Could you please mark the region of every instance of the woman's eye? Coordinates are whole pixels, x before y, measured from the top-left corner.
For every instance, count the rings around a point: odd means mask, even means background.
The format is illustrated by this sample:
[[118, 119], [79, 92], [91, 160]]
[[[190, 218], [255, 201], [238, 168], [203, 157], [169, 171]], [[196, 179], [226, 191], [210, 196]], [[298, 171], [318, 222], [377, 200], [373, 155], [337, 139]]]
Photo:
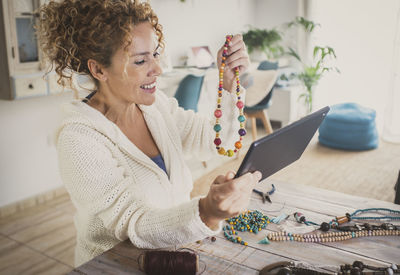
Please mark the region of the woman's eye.
[[141, 65], [145, 63], [145, 61], [143, 60], [139, 61], [136, 61], [135, 64], [137, 65]]

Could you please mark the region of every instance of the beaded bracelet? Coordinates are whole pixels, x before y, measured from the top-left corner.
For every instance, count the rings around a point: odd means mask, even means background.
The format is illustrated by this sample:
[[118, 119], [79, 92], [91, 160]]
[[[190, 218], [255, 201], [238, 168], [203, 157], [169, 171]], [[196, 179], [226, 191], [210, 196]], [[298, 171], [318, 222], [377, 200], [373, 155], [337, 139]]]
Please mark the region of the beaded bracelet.
[[217, 106], [216, 110], [214, 112], [214, 116], [216, 117], [216, 121], [214, 126], [214, 130], [216, 134], [214, 141], [214, 143], [219, 154], [231, 157], [241, 149], [242, 145], [242, 138], [246, 135], [246, 131], [244, 128], [245, 117], [243, 113], [244, 104], [240, 96], [241, 92], [240, 89], [239, 68], [237, 67], [234, 68], [235, 72], [236, 82], [236, 90], [237, 100], [236, 105], [239, 110], [238, 120], [240, 123], [240, 128], [238, 131], [239, 136], [239, 140], [235, 142], [235, 149], [233, 150], [231, 149], [225, 150], [224, 147], [220, 146], [222, 142], [219, 136], [219, 132], [223, 129], [222, 128], [218, 120], [222, 117], [221, 105], [221, 101], [223, 86], [223, 79], [225, 66], [225, 62], [227, 55], [228, 45], [232, 38], [232, 35], [227, 35], [222, 55], [221, 65], [219, 73], [219, 80]]

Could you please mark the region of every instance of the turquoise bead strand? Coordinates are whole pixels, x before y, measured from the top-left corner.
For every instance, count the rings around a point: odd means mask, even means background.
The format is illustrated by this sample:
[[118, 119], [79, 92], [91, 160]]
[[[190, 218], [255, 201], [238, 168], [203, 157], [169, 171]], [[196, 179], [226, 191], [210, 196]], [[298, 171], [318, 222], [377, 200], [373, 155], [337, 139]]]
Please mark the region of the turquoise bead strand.
[[[351, 215], [350, 213], [350, 218], [354, 220], [400, 220], [400, 215], [400, 211], [386, 208], [368, 208], [366, 209], [361, 209], [354, 211]], [[399, 216], [388, 216], [390, 215], [382, 216], [360, 217], [355, 216], [361, 214], [365, 213], [369, 213], [367, 212], [386, 212], [399, 215]]]
[[248, 246], [248, 243], [238, 236], [238, 232], [248, 232], [256, 234], [263, 229], [265, 229], [270, 222], [270, 219], [265, 215], [259, 211], [255, 210], [256, 211], [248, 211], [241, 214], [237, 216], [232, 218], [226, 219], [227, 225], [223, 227], [224, 234], [225, 238], [232, 242], [237, 243]]

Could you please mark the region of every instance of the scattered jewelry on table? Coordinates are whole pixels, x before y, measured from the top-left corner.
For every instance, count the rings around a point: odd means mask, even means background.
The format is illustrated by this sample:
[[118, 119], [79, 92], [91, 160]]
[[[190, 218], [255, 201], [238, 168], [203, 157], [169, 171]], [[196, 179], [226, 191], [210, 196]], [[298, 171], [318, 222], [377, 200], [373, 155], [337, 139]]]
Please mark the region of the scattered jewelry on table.
[[[394, 221], [400, 220], [400, 216], [395, 216], [400, 214], [400, 211], [384, 208], [369, 208], [367, 209], [361, 209], [357, 210], [351, 214], [347, 213], [342, 217], [337, 217], [328, 223], [324, 222], [320, 224], [307, 220], [303, 214], [299, 212], [295, 212], [293, 215], [298, 223], [302, 223], [308, 226], [318, 226], [321, 231], [327, 232], [331, 229], [335, 229], [335, 232], [319, 234], [320, 233], [310, 234], [302, 234], [285, 231], [274, 233], [270, 233], [259, 243], [269, 243], [269, 241], [286, 241], [309, 242], [319, 242], [317, 243], [344, 241], [352, 238], [376, 236], [400, 236], [400, 226], [397, 226], [390, 223], [384, 223], [380, 225], [375, 225], [367, 223], [361, 224], [357, 224], [346, 226], [342, 225], [349, 222], [352, 220], [360, 220], [364, 221], [369, 220], [377, 221], [381, 220]], [[379, 216], [359, 216], [359, 215], [372, 212], [375, 213], [388, 213], [391, 215]]]
[[[400, 220], [400, 216], [357, 216], [363, 213], [378, 212], [385, 212], [396, 215], [400, 213], [400, 211], [384, 208], [370, 208], [366, 209], [361, 209], [342, 217], [337, 217], [329, 223], [324, 222], [320, 225], [314, 222], [307, 220], [303, 214], [296, 212], [293, 215], [297, 222], [311, 227], [313, 232], [319, 225], [319, 229], [327, 233], [296, 233], [285, 231], [269, 233], [257, 243], [262, 244], [268, 244], [272, 241], [276, 242], [283, 241], [292, 241], [308, 243], [320, 243], [344, 241], [354, 238], [378, 236], [400, 236], [400, 227], [390, 223], [384, 223], [380, 225], [376, 225], [367, 223], [344, 226], [343, 224], [355, 220], [372, 220], [376, 221], [381, 220]], [[276, 217], [271, 219], [258, 210], [245, 212], [236, 217], [225, 220], [229, 224], [223, 227], [224, 236], [230, 241], [244, 245], [248, 245], [248, 242], [244, 241], [241, 236], [236, 236], [240, 232], [248, 232], [256, 234], [267, 227], [268, 224], [272, 222], [278, 224], [288, 219], [288, 215], [283, 213]], [[336, 232], [326, 232], [333, 228]]]
[[[259, 274], [262, 275], [279, 274], [277, 275], [294, 275], [298, 274], [305, 275], [344, 275], [348, 274], [355, 275], [385, 275], [400, 274], [400, 265], [392, 264], [388, 266], [384, 267], [378, 267], [367, 265], [360, 261], [354, 261], [353, 264], [344, 264], [339, 267], [333, 266], [314, 266], [310, 264], [296, 261], [291, 262], [287, 261], [282, 261], [265, 266], [260, 272]], [[326, 271], [322, 269], [334, 270], [332, 271]]]
[[[367, 220], [378, 221], [382, 220], [391, 221], [400, 221], [400, 211], [386, 208], [368, 208], [366, 209], [360, 209], [353, 212], [352, 214], [346, 213], [345, 216], [336, 217], [329, 222], [322, 222], [319, 229], [323, 231], [328, 231], [331, 229], [336, 229], [340, 225], [349, 222], [353, 220], [355, 221], [360, 220], [364, 221]], [[296, 219], [299, 223], [303, 223], [307, 225], [318, 225], [317, 223], [310, 221], [306, 220], [305, 216], [297, 211], [294, 215]], [[381, 212], [390, 214], [391, 215], [379, 216], [360, 216], [358, 215], [369, 213], [383, 213]]]
[[354, 275], [363, 274], [368, 274], [363, 271], [370, 270], [374, 272], [369, 272], [369, 274], [376, 274], [376, 275], [380, 274], [384, 275], [386, 274], [391, 275], [396, 273], [400, 273], [400, 265], [392, 264], [390, 266], [386, 267], [377, 267], [369, 265], [367, 265], [360, 261], [354, 261], [352, 265], [348, 264], [342, 265], [340, 267], [340, 274], [356, 274]]
[[235, 237], [235, 235], [238, 235], [238, 231], [241, 232], [248, 232], [256, 234], [263, 229], [265, 229], [270, 222], [269, 218], [259, 211], [255, 210], [256, 211], [248, 211], [243, 213], [236, 217], [226, 219], [227, 225], [223, 227], [224, 235], [228, 240], [237, 243], [248, 246], [248, 242], [244, 241], [240, 236]]

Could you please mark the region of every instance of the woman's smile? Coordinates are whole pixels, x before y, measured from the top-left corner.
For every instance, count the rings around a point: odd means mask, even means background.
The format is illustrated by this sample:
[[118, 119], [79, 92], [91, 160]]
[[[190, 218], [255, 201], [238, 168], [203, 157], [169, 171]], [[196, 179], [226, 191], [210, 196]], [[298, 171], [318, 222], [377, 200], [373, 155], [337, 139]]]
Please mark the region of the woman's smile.
[[141, 89], [146, 93], [151, 93], [151, 94], [155, 92], [156, 90], [156, 81], [153, 82], [149, 84], [145, 84], [140, 86]]

